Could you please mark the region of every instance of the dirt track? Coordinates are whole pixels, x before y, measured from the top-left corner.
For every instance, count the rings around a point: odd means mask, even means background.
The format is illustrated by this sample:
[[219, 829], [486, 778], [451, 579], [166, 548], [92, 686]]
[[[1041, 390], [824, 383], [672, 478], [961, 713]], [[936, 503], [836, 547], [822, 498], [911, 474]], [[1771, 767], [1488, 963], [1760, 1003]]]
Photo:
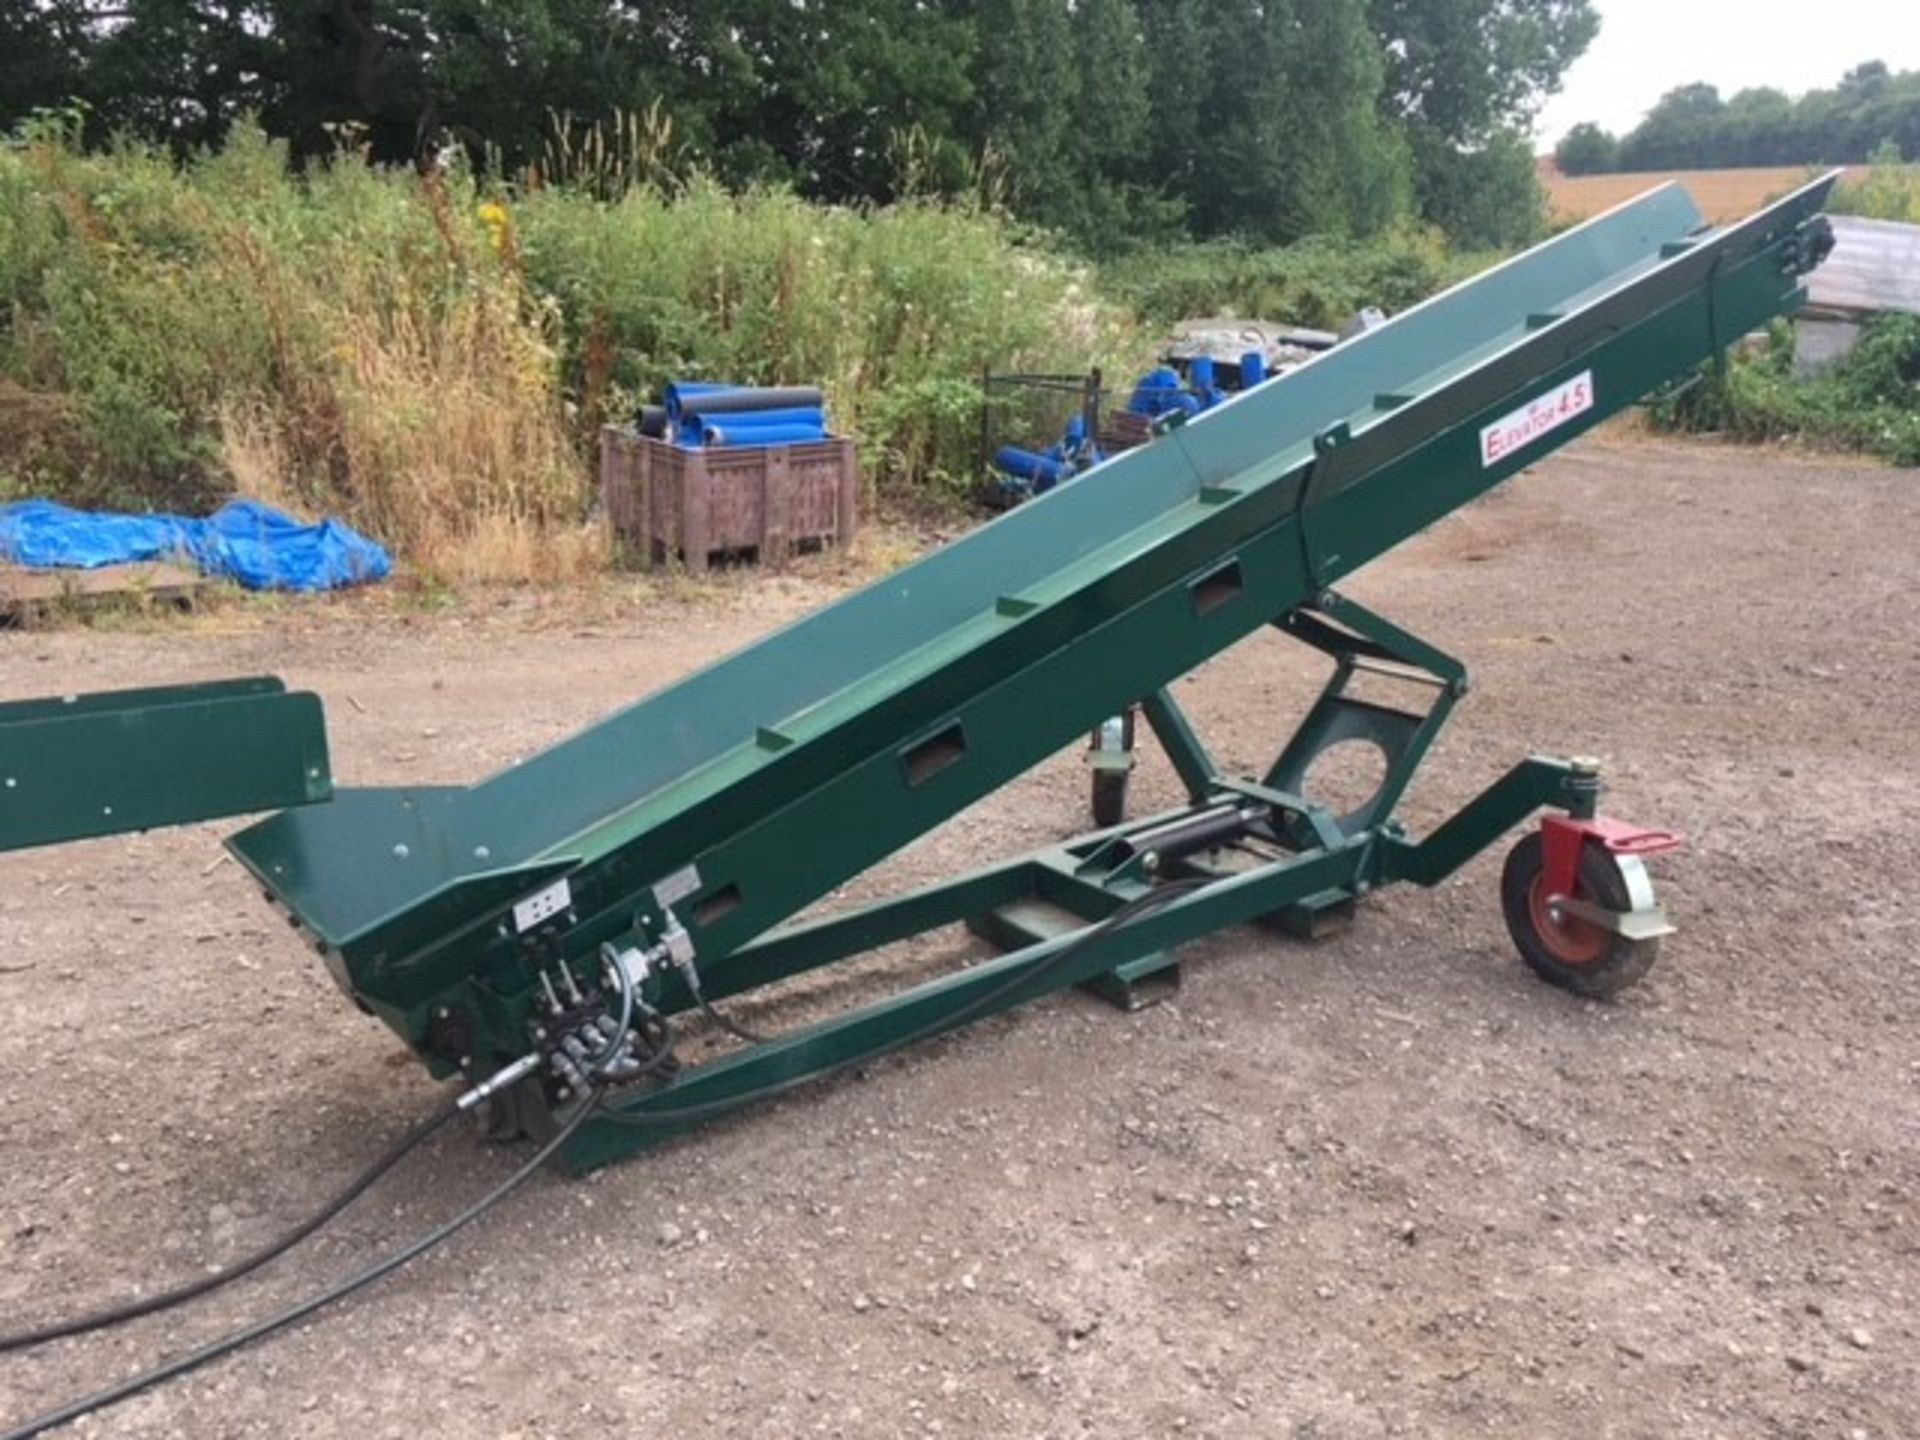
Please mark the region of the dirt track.
[[[1494, 852], [1438, 892], [1377, 895], [1347, 935], [1308, 946], [1249, 929], [1193, 946], [1178, 1000], [1128, 1017], [1080, 995], [1039, 1004], [577, 1183], [548, 1175], [436, 1255], [334, 1314], [100, 1417], [85, 1434], [226, 1436], [991, 1435], [1908, 1437], [1920, 1433], [1920, 911], [1913, 878], [1920, 837], [1920, 492], [1913, 474], [1740, 451], [1591, 439], [1377, 565], [1351, 591], [1470, 662], [1477, 683], [1408, 806], [1418, 829], [1532, 749], [1608, 756], [1615, 813], [1687, 831], [1692, 848], [1659, 864], [1662, 895], [1682, 929], [1647, 982], [1611, 1007], [1581, 1004], [1530, 979], [1499, 921]], [[221, 854], [215, 825], [0, 859], [0, 1330], [258, 1244], [437, 1097], [386, 1031], [357, 1015]], [[466, 781], [821, 601], [837, 581], [829, 569], [643, 605], [554, 597], [428, 616], [378, 599], [234, 609], [180, 628], [0, 634], [0, 697], [270, 670], [325, 696], [343, 782]], [[302, 1293], [426, 1225], [506, 1171], [510, 1156], [447, 1133], [421, 1163], [292, 1259], [179, 1317], [0, 1360], [0, 1418], [20, 1419]], [[1315, 667], [1271, 638], [1221, 660], [1180, 691], [1224, 761], [1259, 767], [1307, 696]], [[1070, 753], [889, 864], [896, 884], [1083, 827], [1084, 773]], [[1171, 803], [1175, 787], [1157, 757], [1143, 770], [1140, 804]]]

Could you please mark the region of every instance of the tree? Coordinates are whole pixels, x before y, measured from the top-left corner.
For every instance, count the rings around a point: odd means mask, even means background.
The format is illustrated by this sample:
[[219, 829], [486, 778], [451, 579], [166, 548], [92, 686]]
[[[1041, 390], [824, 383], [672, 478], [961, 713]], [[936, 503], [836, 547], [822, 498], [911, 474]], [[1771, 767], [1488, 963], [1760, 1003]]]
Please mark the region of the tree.
[[1618, 140], [1593, 122], [1582, 122], [1569, 130], [1555, 149], [1555, 163], [1562, 174], [1573, 176], [1610, 172], [1617, 168]]
[[[1662, 169], [1854, 163], [1865, 161], [1879, 144], [1890, 141], [1908, 153], [1920, 153], [1920, 72], [1893, 72], [1881, 61], [1870, 61], [1852, 68], [1834, 88], [1807, 92], [1797, 100], [1770, 86], [1742, 90], [1724, 102], [1712, 86], [1695, 84], [1669, 91], [1630, 133], [1621, 138], [1609, 169]], [[1583, 136], [1583, 161], [1600, 162], [1602, 153]], [[1563, 154], [1562, 168], [1575, 174]], [[1573, 135], [1595, 127], [1576, 127]]]
[[1288, 113], [1285, 127], [1303, 150], [1296, 163], [1313, 231], [1361, 236], [1376, 233], [1407, 211], [1412, 199], [1411, 162], [1407, 138], [1383, 116], [1381, 102], [1387, 78], [1386, 60], [1368, 25], [1367, 6], [1360, 0], [1294, 0], [1289, 46], [1283, 42], [1284, 65], [1281, 80]]
[[1697, 168], [1714, 165], [1717, 157], [1716, 130], [1725, 108], [1716, 86], [1695, 82], [1667, 91], [1635, 130], [1621, 140], [1619, 162], [1622, 169], [1632, 171]]
[[1533, 243], [1542, 234], [1545, 198], [1530, 138], [1515, 132], [1502, 132], [1479, 149], [1443, 151], [1430, 155], [1422, 179], [1426, 216], [1460, 246], [1472, 249], [1514, 249]]
[[1764, 166], [1791, 163], [1792, 137], [1794, 109], [1792, 100], [1782, 91], [1768, 87], [1743, 89], [1732, 96], [1714, 122], [1703, 151], [1711, 163], [1740, 166]]
[[76, 96], [88, 40], [85, 7], [69, 0], [54, 3], [15, 5], [0, 8], [0, 130], [10, 129], [34, 112], [62, 107]]
[[971, 88], [972, 28], [962, 19], [918, 0], [815, 0], [804, 8], [787, 0], [731, 0], [728, 6], [689, 0], [688, 9], [750, 59], [750, 85], [716, 119], [716, 144], [724, 151], [734, 147], [770, 151], [803, 192], [834, 200], [890, 197], [897, 177], [892, 144], [898, 133], [915, 128], [936, 148], [953, 143]]
[[[902, 136], [909, 136], [915, 185], [958, 185], [983, 155], [994, 155], [1018, 212], [1097, 247], [1175, 227], [1282, 242], [1312, 233], [1367, 236], [1418, 207], [1463, 236], [1520, 235], [1530, 228], [1531, 184], [1518, 135], [1525, 119], [1594, 32], [1591, 0], [11, 0], [0, 0], [0, 118], [73, 97], [89, 102], [91, 141], [124, 131], [184, 150], [218, 141], [240, 115], [252, 113], [302, 161], [356, 134], [377, 161], [406, 161], [455, 141], [510, 172], [539, 154], [557, 122], [570, 137], [619, 111], [657, 113], [670, 125], [676, 152], [732, 184], [776, 182], [824, 200], [890, 199], [901, 181]], [[1900, 78], [1862, 68], [1855, 86], [1883, 108]], [[1899, 126], [1905, 113], [1846, 111], [1845, 124]]]
[[[1599, 18], [1589, 0], [1370, 0], [1369, 18], [1386, 62], [1383, 108], [1402, 128], [1410, 145], [1418, 202], [1423, 215], [1439, 224], [1458, 223], [1464, 214], [1487, 216], [1519, 199], [1529, 184], [1516, 159], [1535, 110], [1598, 32]], [[1484, 200], [1466, 193], [1474, 183], [1491, 187]], [[1539, 221], [1538, 200], [1528, 228]]]
[[1369, 19], [1387, 60], [1386, 101], [1392, 113], [1451, 143], [1472, 143], [1528, 121], [1543, 98], [1557, 90], [1565, 71], [1590, 45], [1601, 23], [1590, 0], [1370, 0]]
[[1895, 77], [1883, 61], [1872, 60], [1851, 68], [1833, 93], [1832, 123], [1820, 137], [1822, 159], [1853, 161], [1868, 157], [1875, 147], [1890, 138], [1899, 143], [1902, 131], [1920, 127], [1920, 73], [1905, 73]]
[[1075, 62], [1072, 16], [1058, 0], [976, 0], [954, 8], [965, 15], [973, 30], [973, 94], [967, 110], [966, 135], [975, 152], [990, 151], [1006, 162], [1016, 207], [1044, 221], [1067, 223], [1061, 212], [1072, 205], [1071, 189], [1075, 188], [1073, 137], [1082, 79]]
[[1309, 234], [1362, 235], [1372, 233], [1406, 210], [1408, 185], [1405, 145], [1380, 111], [1383, 62], [1366, 26], [1364, 0], [1217, 0], [1159, 0], [1142, 8], [1152, 64], [1152, 171], [1187, 203], [1191, 228], [1200, 235], [1238, 234], [1267, 243], [1283, 243]]
[[1204, 108], [1215, 85], [1212, 67], [1214, 5], [1208, 0], [1136, 0], [1146, 58], [1146, 90], [1151, 121], [1145, 144], [1149, 182], [1180, 198], [1197, 228], [1203, 228], [1195, 212], [1201, 163], [1206, 153], [1210, 131]]
[[1150, 174], [1149, 145], [1151, 131], [1146, 44], [1139, 12], [1132, 0], [1079, 0], [1073, 10], [1071, 36], [1076, 75], [1076, 101], [1069, 120], [1069, 150], [1074, 171], [1080, 178], [1070, 228], [1094, 251], [1110, 250], [1126, 237], [1177, 227], [1182, 207], [1163, 193]]
[[219, 5], [210, 0], [129, 0], [116, 4], [93, 0], [60, 0], [49, 6], [31, 6], [53, 21], [75, 61], [68, 99], [85, 102], [90, 112], [88, 132], [95, 139], [119, 132], [192, 144], [216, 141], [241, 110], [260, 104], [271, 82], [261, 71], [265, 47], [257, 30], [273, 28], [274, 16], [244, 4]]

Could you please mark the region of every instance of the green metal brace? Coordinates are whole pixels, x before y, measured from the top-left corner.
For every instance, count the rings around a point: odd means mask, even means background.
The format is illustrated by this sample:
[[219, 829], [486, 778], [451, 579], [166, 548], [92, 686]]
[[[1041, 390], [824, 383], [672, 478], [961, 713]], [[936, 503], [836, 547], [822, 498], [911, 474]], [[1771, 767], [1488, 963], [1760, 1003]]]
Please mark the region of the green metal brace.
[[[646, 1125], [590, 1122], [564, 1152], [571, 1168], [587, 1170], [671, 1137], [710, 1118], [707, 1107], [882, 1054], [960, 1023], [982, 1018], [1070, 986], [1081, 986], [1123, 1005], [1138, 1003], [1133, 988], [1148, 976], [1168, 976], [1177, 946], [1228, 927], [1262, 919], [1287, 921], [1293, 908], [1318, 895], [1360, 893], [1396, 879], [1435, 886], [1542, 805], [1590, 812], [1597, 790], [1568, 762], [1536, 757], [1521, 762], [1422, 842], [1411, 840], [1395, 826], [1363, 831], [1235, 873], [1222, 871], [1213, 884], [1129, 925], [1088, 938], [1068, 961], [983, 1009], [973, 1008], [978, 997], [1082, 940], [1097, 921], [1146, 888], [1138, 879], [1104, 884], [1088, 863], [1114, 847], [1112, 834], [1102, 833], [842, 914], [787, 926], [737, 953], [742, 963], [717, 972], [709, 990], [716, 1000], [960, 922], [997, 943], [1019, 943], [1009, 952], [684, 1072], [671, 1087], [622, 1100], [620, 1114], [647, 1116]], [[692, 1002], [670, 983], [654, 999], [671, 1012]], [[1192, 812], [1175, 810], [1134, 823], [1129, 831], [1149, 830]], [[683, 1123], [673, 1120], [675, 1110], [701, 1112]]]
[[[1355, 740], [1376, 747], [1387, 761], [1382, 782], [1372, 795], [1337, 820], [1342, 831], [1351, 835], [1389, 816], [1468, 684], [1465, 665], [1354, 601], [1327, 590], [1314, 605], [1297, 607], [1275, 622], [1283, 632], [1333, 657], [1337, 665], [1323, 692], [1263, 781], [1269, 788], [1304, 794], [1307, 772], [1317, 758], [1335, 745]], [[1433, 699], [1424, 713], [1406, 712], [1347, 694], [1357, 673], [1381, 674], [1432, 689]]]

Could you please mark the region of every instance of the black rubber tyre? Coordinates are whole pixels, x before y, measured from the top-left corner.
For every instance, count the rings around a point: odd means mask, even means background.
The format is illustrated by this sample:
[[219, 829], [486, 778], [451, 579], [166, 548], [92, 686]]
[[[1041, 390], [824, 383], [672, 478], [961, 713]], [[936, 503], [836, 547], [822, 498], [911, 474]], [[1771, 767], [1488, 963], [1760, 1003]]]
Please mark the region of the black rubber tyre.
[[1091, 812], [1095, 825], [1100, 828], [1107, 828], [1121, 824], [1125, 818], [1129, 772], [1125, 770], [1096, 768], [1092, 771]]
[[[1556, 923], [1547, 912], [1543, 893], [1544, 845], [1539, 831], [1526, 834], [1508, 853], [1501, 880], [1502, 909], [1510, 934], [1527, 965], [1546, 982], [1586, 998], [1603, 999], [1616, 995], [1644, 977], [1658, 956], [1658, 939], [1632, 940], [1572, 917]], [[1576, 874], [1575, 898], [1623, 913], [1632, 907], [1632, 900], [1615, 858], [1599, 845], [1589, 842], [1582, 850]]]

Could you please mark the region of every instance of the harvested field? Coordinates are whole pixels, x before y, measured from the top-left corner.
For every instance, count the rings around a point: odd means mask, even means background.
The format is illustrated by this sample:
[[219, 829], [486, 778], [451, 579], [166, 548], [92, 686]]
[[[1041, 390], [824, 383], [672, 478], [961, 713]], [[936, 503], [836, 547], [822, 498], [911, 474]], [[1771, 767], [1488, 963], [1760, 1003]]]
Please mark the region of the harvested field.
[[[1920, 831], [1920, 493], [1910, 475], [1849, 462], [1591, 436], [1365, 571], [1353, 593], [1468, 661], [1477, 683], [1412, 794], [1407, 819], [1424, 828], [1531, 749], [1607, 756], [1614, 813], [1692, 837], [1656, 869], [1680, 930], [1647, 980], [1612, 1006], [1581, 1003], [1530, 978], [1501, 928], [1495, 851], [1438, 890], [1376, 894], [1347, 933], [1309, 946], [1249, 928], [1194, 945], [1175, 1001], [1127, 1015], [1080, 994], [1053, 998], [727, 1122], [582, 1181], [544, 1175], [441, 1250], [347, 1306], [98, 1418], [86, 1436], [304, 1440], [637, 1435], [1413, 1437], [1913, 1437], [1920, 1429], [1920, 907], [1912, 878]], [[355, 1012], [202, 828], [0, 857], [0, 1307], [6, 1327], [80, 1309], [239, 1254], [281, 1229], [438, 1098], [386, 1030]], [[831, 597], [845, 580], [825, 561], [783, 577], [742, 575], [638, 602], [611, 588], [483, 596], [434, 614], [380, 596], [232, 607], [183, 625], [0, 633], [0, 697], [272, 671], [325, 696], [345, 783], [466, 782]], [[289, 1259], [176, 1316], [0, 1359], [0, 1423], [23, 1418], [296, 1298], [427, 1227], [507, 1172], [514, 1157], [455, 1131]], [[893, 859], [874, 880], [906, 886], [1085, 826], [1086, 777], [1068, 753]], [[1217, 660], [1179, 691], [1224, 762], [1255, 768], [1313, 692], [1318, 666], [1269, 635]], [[1177, 784], [1149, 753], [1137, 803], [1171, 804]]]
[[[1802, 184], [1822, 171], [1799, 166], [1608, 174], [1572, 177], [1562, 175], [1550, 164], [1543, 164], [1539, 175], [1548, 192], [1550, 211], [1556, 223], [1585, 220], [1673, 179], [1685, 185], [1709, 222], [1718, 224], [1742, 219]], [[1858, 181], [1868, 172], [1865, 166], [1847, 167], [1847, 178]]]

